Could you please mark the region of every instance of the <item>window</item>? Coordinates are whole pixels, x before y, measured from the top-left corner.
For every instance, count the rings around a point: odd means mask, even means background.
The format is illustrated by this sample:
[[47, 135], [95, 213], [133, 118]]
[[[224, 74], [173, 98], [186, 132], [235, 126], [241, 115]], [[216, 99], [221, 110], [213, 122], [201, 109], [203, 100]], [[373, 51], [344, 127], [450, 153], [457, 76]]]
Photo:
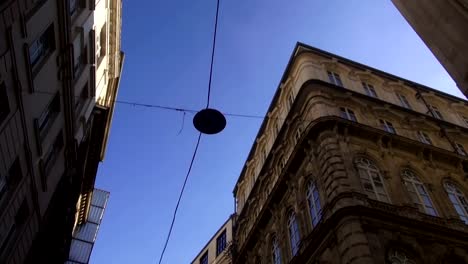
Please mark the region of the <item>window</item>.
[[79, 0], [69, 0], [69, 10], [70, 16], [73, 16], [78, 8], [79, 6]]
[[300, 236], [299, 229], [295, 212], [294, 211], [290, 211], [288, 219], [288, 227], [290, 240], [291, 246], [292, 254], [294, 257], [297, 253], [299, 249], [300, 241]]
[[4, 82], [0, 82], [0, 124], [2, 123], [9, 114], [10, 113], [10, 109], [8, 97], [6, 87]]
[[437, 216], [437, 214], [431, 200], [429, 195], [425, 187], [411, 170], [405, 169], [402, 173], [403, 180], [407, 190], [409, 193], [413, 203], [417, 206], [420, 211], [426, 213], [430, 215]]
[[407, 99], [403, 94], [398, 93], [396, 94], [400, 102], [400, 105], [408, 109], [412, 109], [412, 108]]
[[100, 30], [100, 32], [98, 36], [97, 34], [96, 45], [96, 57], [98, 60], [98, 65], [101, 62], [106, 54], [106, 45], [107, 41], [106, 34], [107, 27], [106, 26], [107, 24], [105, 23]]
[[394, 127], [391, 122], [388, 122], [390, 121], [380, 119], [380, 123], [383, 129], [388, 132], [394, 134], [396, 134], [396, 131]]
[[82, 38], [83, 40], [83, 33], [82, 33], [74, 40], [73, 45], [73, 64], [74, 62], [73, 70], [74, 78], [80, 77], [79, 76], [79, 75], [84, 68], [85, 64], [87, 60], [87, 48], [85, 45], [83, 48]]
[[389, 254], [388, 259], [390, 263], [391, 264], [415, 264], [415, 262], [411, 259], [404, 253], [400, 251], [392, 250]]
[[48, 105], [46, 109], [37, 120], [37, 127], [39, 134], [40, 141], [42, 141], [47, 134], [48, 131], [50, 127], [53, 123], [58, 115], [60, 111], [60, 96], [58, 92], [54, 97], [49, 105]]
[[17, 235], [20, 228], [22, 228], [29, 216], [29, 210], [28, 205], [26, 200], [24, 199], [21, 204], [15, 216], [15, 221], [9, 223], [9, 225], [5, 231], [8, 231], [3, 233], [0, 233], [0, 252], [3, 252], [8, 249], [8, 246], [12, 246], [11, 245], [10, 241], [14, 240]]
[[341, 107], [340, 108], [340, 116], [343, 118], [347, 119], [351, 121], [357, 122], [357, 119], [353, 111], [347, 108]]
[[462, 119], [466, 127], [467, 125], [468, 127], [468, 117], [464, 116], [465, 115], [460, 115], [460, 116]]
[[76, 115], [78, 116], [79, 112], [80, 112], [84, 102], [88, 97], [89, 99], [89, 92], [88, 83], [86, 83], [82, 89], [79, 96], [75, 96], [74, 98], [75, 110]]
[[385, 202], [389, 202], [389, 197], [388, 197], [380, 171], [374, 163], [370, 160], [366, 158], [360, 158], [356, 160], [356, 164], [359, 174], [361, 182], [365, 192], [367, 193], [370, 198]]
[[367, 95], [371, 97], [378, 98], [377, 94], [373, 86], [373, 85], [363, 82], [362, 81], [362, 85], [364, 90], [366, 94]]
[[443, 120], [444, 120], [444, 119], [441, 113], [437, 107], [432, 105], [429, 105], [429, 112], [432, 113], [433, 116], [438, 119]]
[[281, 264], [281, 250], [277, 239], [275, 235], [272, 240], [272, 260], [273, 264]]
[[336, 72], [327, 71], [328, 77], [330, 82], [338, 86], [344, 87], [343, 86], [343, 84], [339, 75], [340, 74], [334, 73]]
[[430, 138], [425, 132], [419, 131], [418, 132], [418, 136], [420, 141], [425, 144], [432, 145], [432, 142]]
[[217, 256], [225, 250], [226, 246], [226, 230], [225, 230], [217, 237], [216, 244], [216, 256]]
[[202, 256], [200, 259], [200, 264], [208, 264], [208, 251], [206, 251]]
[[322, 216], [321, 206], [319, 194], [318, 190], [315, 183], [311, 182], [310, 182], [308, 186], [307, 193], [307, 199], [310, 213], [313, 227], [314, 226], [318, 225], [317, 224], [320, 220]]
[[39, 63], [45, 59], [49, 54], [55, 50], [55, 38], [54, 27], [52, 23], [46, 30], [39, 38], [32, 42], [29, 48], [29, 58], [32, 68], [36, 67]]
[[5, 193], [6, 193], [7, 189], [7, 176], [5, 175], [1, 175], [0, 173], [0, 202], [2, 198]]
[[464, 145], [462, 145], [458, 143], [454, 143], [456, 152], [460, 155], [465, 156], [467, 156], [467, 154], [463, 146]]
[[27, 200], [23, 200], [23, 201], [15, 216], [15, 224], [18, 228], [19, 227], [23, 226], [29, 216], [29, 208], [27, 202]]
[[54, 142], [48, 151], [44, 156], [43, 163], [43, 174], [48, 175], [53, 167], [57, 159], [59, 154], [63, 147], [63, 135], [61, 131], [56, 138]]
[[19, 160], [17, 157], [16, 159], [12, 164], [9, 169], [7, 173], [7, 175], [0, 175], [0, 201], [6, 192], [10, 190], [14, 190], [22, 178], [22, 173]]
[[8, 171], [8, 175], [7, 180], [9, 187], [9, 188], [14, 189], [18, 184], [21, 180], [23, 176], [22, 172], [19, 158], [16, 158], [15, 160], [10, 167]]
[[448, 195], [451, 202], [459, 216], [461, 220], [463, 220], [467, 225], [468, 223], [468, 203], [466, 198], [462, 191], [453, 183], [451, 182], [445, 182], [445, 189]]

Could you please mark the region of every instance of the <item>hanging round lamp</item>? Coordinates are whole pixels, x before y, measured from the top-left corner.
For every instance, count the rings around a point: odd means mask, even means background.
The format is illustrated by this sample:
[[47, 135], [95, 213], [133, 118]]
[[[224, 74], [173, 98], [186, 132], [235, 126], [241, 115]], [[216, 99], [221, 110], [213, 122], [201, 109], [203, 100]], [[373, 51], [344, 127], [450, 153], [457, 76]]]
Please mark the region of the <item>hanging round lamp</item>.
[[220, 132], [225, 128], [226, 124], [226, 119], [222, 113], [215, 109], [205, 108], [196, 114], [193, 119], [193, 123], [196, 129], [200, 132], [206, 134], [216, 134]]

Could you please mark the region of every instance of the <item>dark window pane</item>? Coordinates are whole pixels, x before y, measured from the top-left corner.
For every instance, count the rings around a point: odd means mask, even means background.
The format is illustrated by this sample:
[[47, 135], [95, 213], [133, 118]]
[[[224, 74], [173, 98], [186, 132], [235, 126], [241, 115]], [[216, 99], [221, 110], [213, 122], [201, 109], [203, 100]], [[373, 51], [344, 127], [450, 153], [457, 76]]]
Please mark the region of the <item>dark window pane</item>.
[[57, 93], [50, 104], [48, 105], [46, 109], [41, 115], [38, 119], [38, 125], [40, 140], [43, 140], [46, 135], [48, 131], [48, 130], [55, 120], [57, 116], [60, 111], [60, 95]]
[[217, 256], [221, 253], [223, 252], [226, 247], [226, 230], [224, 230], [218, 237], [216, 242], [217, 246], [216, 255]]
[[200, 259], [200, 264], [208, 264], [208, 251], [204, 253]]
[[47, 28], [45, 32], [34, 41], [31, 44], [29, 48], [29, 57], [31, 65], [33, 68], [36, 66], [53, 51], [55, 50], [55, 37], [54, 28], [53, 24]]
[[1, 81], [0, 86], [0, 125], [8, 115], [10, 113], [10, 109], [8, 97], [5, 83]]

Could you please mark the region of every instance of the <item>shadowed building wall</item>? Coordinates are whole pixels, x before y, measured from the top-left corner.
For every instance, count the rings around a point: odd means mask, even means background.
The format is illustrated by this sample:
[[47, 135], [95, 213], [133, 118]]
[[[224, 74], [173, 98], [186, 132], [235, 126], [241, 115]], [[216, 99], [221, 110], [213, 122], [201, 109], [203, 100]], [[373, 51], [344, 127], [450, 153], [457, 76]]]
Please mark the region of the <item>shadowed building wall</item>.
[[430, 49], [454, 80], [459, 88], [465, 96], [468, 96], [468, 4], [468, 0], [432, 0], [428, 1], [424, 0], [391, 0], [412, 27]]

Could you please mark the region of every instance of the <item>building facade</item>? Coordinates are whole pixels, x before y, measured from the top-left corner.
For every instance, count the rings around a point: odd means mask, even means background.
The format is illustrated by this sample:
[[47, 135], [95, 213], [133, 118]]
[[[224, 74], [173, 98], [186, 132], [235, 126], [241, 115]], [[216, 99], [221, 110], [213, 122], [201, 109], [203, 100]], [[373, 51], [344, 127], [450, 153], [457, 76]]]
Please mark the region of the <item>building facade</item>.
[[64, 263], [68, 256], [73, 230], [86, 222], [91, 205], [91, 201], [98, 164], [103, 159], [123, 62], [123, 54], [120, 50], [121, 0], [95, 1], [6, 0], [0, 2], [0, 263]]
[[203, 248], [200, 252], [191, 263], [194, 264], [232, 264], [232, 240], [233, 238], [232, 227], [234, 216], [232, 215], [219, 229]]
[[303, 44], [298, 44], [295, 49], [235, 187], [236, 217], [234, 224], [234, 263], [438, 263], [468, 263], [468, 155], [468, 102], [447, 94]]
[[401, 0], [391, 0], [420, 37], [430, 49], [454, 80], [461, 91], [468, 97], [468, 52], [466, 48], [468, 45], [468, 0], [453, 0], [449, 1], [441, 0], [430, 0], [432, 1], [418, 0], [409, 1]]

